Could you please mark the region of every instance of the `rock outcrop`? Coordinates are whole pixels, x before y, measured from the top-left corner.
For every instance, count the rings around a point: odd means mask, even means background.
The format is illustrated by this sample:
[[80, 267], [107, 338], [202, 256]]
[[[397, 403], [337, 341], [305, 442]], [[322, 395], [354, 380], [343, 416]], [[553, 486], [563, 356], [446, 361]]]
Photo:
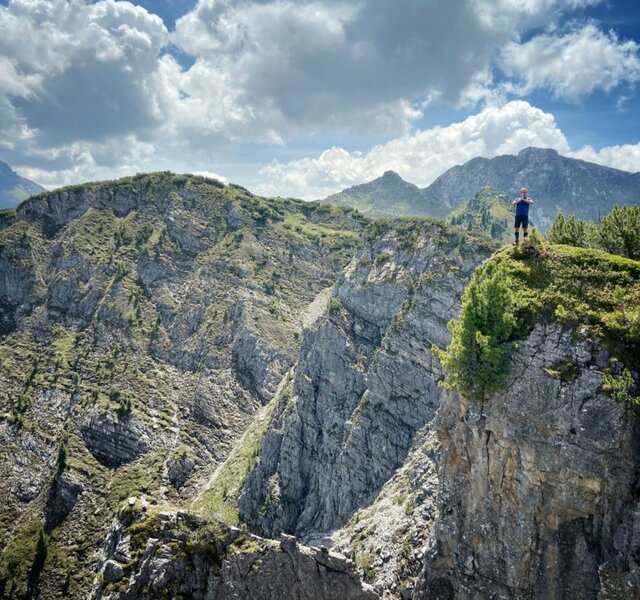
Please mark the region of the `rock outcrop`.
[[306, 540], [319, 539], [344, 524], [358, 508], [368, 505], [397, 468], [405, 461], [416, 431], [431, 420], [440, 404], [439, 369], [431, 351], [431, 344], [445, 345], [448, 341], [447, 321], [458, 313], [462, 291], [477, 264], [488, 256], [489, 248], [439, 224], [410, 222], [374, 232], [338, 281], [325, 318], [306, 331], [288, 398], [281, 402], [261, 443], [259, 458], [254, 469], [248, 474], [239, 504], [242, 518], [263, 535], [276, 536], [283, 532], [296, 534]]
[[120, 417], [116, 414], [106, 413], [93, 413], [87, 417], [80, 427], [81, 434], [90, 452], [103, 464], [109, 467], [117, 467], [133, 461], [150, 448], [148, 433], [144, 431], [134, 417], [128, 416]]
[[[638, 494], [640, 482], [637, 456], [640, 449], [639, 425], [602, 391], [602, 372], [610, 356], [599, 343], [585, 340], [571, 328], [539, 324], [514, 355], [505, 391], [489, 397], [483, 404], [470, 404], [455, 393], [446, 394], [436, 425], [442, 447], [439, 475], [439, 516], [425, 570], [415, 598], [464, 600], [473, 598], [536, 599], [616, 599], [640, 597]], [[559, 372], [557, 365], [571, 364], [573, 369]]]
[[95, 600], [149, 600], [162, 597], [178, 597], [185, 595], [196, 600], [271, 600], [275, 598], [282, 600], [373, 600], [379, 596], [371, 587], [361, 583], [352, 563], [342, 556], [322, 549], [299, 546], [294, 537], [283, 535], [280, 542], [259, 538], [237, 529], [203, 522], [186, 512], [167, 512], [125, 517], [125, 522], [114, 521], [104, 547], [103, 559], [100, 568], [102, 582], [95, 591]]
[[47, 501], [45, 520], [45, 529], [51, 530], [59, 525], [69, 514], [77, 502], [80, 494], [84, 491], [84, 487], [69, 473], [63, 471], [57, 473], [54, 478], [52, 484]]

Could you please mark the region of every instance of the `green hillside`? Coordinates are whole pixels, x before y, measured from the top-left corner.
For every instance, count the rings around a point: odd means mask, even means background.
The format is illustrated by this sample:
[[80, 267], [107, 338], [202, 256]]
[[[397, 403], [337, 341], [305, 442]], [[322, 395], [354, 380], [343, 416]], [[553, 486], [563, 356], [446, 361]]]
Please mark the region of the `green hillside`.
[[489, 187], [483, 187], [476, 194], [473, 200], [464, 203], [449, 213], [448, 221], [467, 230], [482, 233], [500, 242], [506, 242], [511, 241], [513, 234], [513, 211], [510, 198], [504, 193]]

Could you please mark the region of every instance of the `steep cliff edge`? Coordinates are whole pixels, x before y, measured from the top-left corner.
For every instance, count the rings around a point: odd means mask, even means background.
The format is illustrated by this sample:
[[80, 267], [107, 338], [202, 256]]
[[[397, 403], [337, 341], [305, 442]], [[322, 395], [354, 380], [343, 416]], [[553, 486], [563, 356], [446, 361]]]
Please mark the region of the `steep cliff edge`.
[[120, 503], [130, 496], [144, 496], [149, 505], [188, 502], [228, 454], [296, 358], [301, 341], [300, 332], [308, 305], [332, 283], [359, 243], [363, 220], [355, 212], [293, 200], [260, 198], [239, 187], [200, 177], [157, 173], [108, 182], [86, 184], [33, 197], [3, 216], [0, 232], [0, 437], [3, 443], [0, 465], [0, 597], [85, 598], [92, 579], [98, 548]]
[[440, 442], [438, 517], [415, 598], [611, 599], [640, 597], [639, 461], [640, 439], [633, 379], [637, 382], [638, 335], [637, 300], [640, 284], [640, 263], [600, 253], [555, 246], [532, 258], [507, 251], [493, 260], [505, 263], [510, 284], [516, 288], [516, 313], [535, 325], [511, 357], [504, 389], [487, 394], [482, 402], [470, 401], [454, 390], [446, 395], [435, 424]]
[[241, 517], [254, 529], [267, 537], [291, 532], [306, 540], [318, 540], [345, 524], [357, 509], [369, 505], [386, 481], [404, 463], [417, 431], [432, 419], [440, 403], [439, 368], [431, 352], [431, 344], [446, 345], [449, 339], [446, 322], [458, 313], [460, 296], [475, 267], [490, 254], [492, 246], [441, 224], [419, 220], [372, 224], [366, 241], [336, 285], [326, 316], [313, 328], [306, 331], [292, 381], [261, 440], [257, 460], [245, 480], [239, 503]]

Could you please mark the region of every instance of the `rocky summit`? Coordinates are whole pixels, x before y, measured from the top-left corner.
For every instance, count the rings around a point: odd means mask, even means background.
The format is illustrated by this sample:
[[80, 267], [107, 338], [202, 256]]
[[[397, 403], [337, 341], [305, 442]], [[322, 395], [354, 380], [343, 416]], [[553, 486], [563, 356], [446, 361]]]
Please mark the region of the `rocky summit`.
[[0, 209], [13, 208], [21, 201], [32, 195], [47, 191], [42, 186], [19, 175], [8, 165], [0, 160]]
[[501, 222], [503, 197], [492, 190], [479, 191], [484, 208], [474, 216], [472, 231], [422, 218], [372, 219], [349, 207], [256, 196], [243, 188], [203, 177], [158, 173], [84, 185], [36, 196], [2, 215], [0, 234], [0, 400], [3, 459], [0, 463], [0, 597], [7, 598], [129, 600], [160, 598], [205, 600], [242, 599], [615, 599], [640, 597], [638, 366], [640, 358], [640, 263], [598, 250], [550, 244], [537, 237], [525, 248], [503, 247], [482, 232]]
[[[598, 221], [616, 205], [638, 204], [640, 196], [640, 173], [632, 173], [560, 155], [555, 149], [529, 147], [514, 155], [502, 155], [491, 158], [477, 157], [447, 170], [424, 189], [403, 180], [397, 173], [389, 172], [370, 182], [352, 187], [327, 197], [326, 201], [354, 207], [367, 214], [398, 216], [422, 216], [452, 219], [459, 224], [489, 233], [496, 239], [502, 239], [505, 215], [512, 221], [513, 215], [509, 202], [503, 202], [502, 196], [510, 200], [518, 196], [518, 190], [525, 185], [535, 202], [531, 215], [531, 223], [543, 231], [547, 231], [558, 212], [574, 215], [581, 219]], [[489, 197], [500, 198], [499, 202], [492, 201], [488, 212], [487, 201]], [[483, 188], [492, 188], [492, 194], [481, 193]]]

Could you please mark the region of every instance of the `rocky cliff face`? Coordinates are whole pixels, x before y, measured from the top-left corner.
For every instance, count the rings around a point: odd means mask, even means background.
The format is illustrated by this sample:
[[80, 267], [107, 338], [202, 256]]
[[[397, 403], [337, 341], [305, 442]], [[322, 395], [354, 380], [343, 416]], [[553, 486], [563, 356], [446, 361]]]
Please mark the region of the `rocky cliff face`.
[[440, 404], [441, 392], [436, 383], [441, 374], [431, 352], [431, 344], [446, 345], [450, 336], [445, 325], [459, 310], [460, 296], [476, 265], [489, 255], [489, 246], [476, 243], [454, 230], [432, 223], [399, 223], [387, 230], [370, 230], [370, 237], [338, 281], [326, 315], [315, 327], [306, 332], [293, 379], [262, 440], [257, 463], [246, 479], [239, 503], [242, 519], [264, 535], [275, 536], [282, 532], [293, 533], [307, 540], [320, 539], [344, 524], [358, 508], [368, 505], [397, 468], [404, 463], [417, 430], [430, 422]]
[[[415, 598], [457, 598], [606, 599], [640, 597], [640, 574], [637, 551], [640, 541], [638, 525], [639, 446], [638, 423], [602, 392], [602, 375], [610, 356], [601, 344], [579, 338], [572, 329], [554, 325], [537, 325], [515, 354], [505, 391], [492, 396], [483, 404], [470, 404], [455, 393], [447, 394], [436, 424], [442, 448], [439, 471], [439, 513], [424, 573]], [[572, 364], [575, 368], [563, 375], [556, 370], [558, 364]]]
[[502, 250], [491, 259], [510, 265], [513, 288], [521, 291], [515, 309], [526, 316], [505, 389], [475, 404], [437, 386], [443, 375], [431, 347], [449, 344], [448, 320], [459, 315], [461, 295], [476, 267], [492, 253], [495, 245], [451, 227], [423, 220], [374, 221], [368, 224], [354, 211], [288, 200], [267, 200], [215, 181], [163, 173], [69, 189], [29, 200], [1, 222], [0, 233], [0, 433], [4, 444], [0, 472], [0, 597], [41, 599], [234, 598], [597, 599], [640, 597], [638, 498], [638, 424], [612, 398], [611, 378], [628, 373], [624, 395], [637, 394], [639, 339], [634, 307], [640, 299], [640, 264], [594, 250], [553, 247], [550, 252]]
[[197, 600], [242, 600], [249, 598], [260, 600], [280, 599], [285, 600], [372, 600], [378, 596], [372, 588], [361, 583], [352, 563], [343, 557], [327, 550], [300, 546], [294, 537], [283, 535], [278, 542], [253, 536], [239, 529], [220, 526], [215, 528], [187, 513], [179, 512], [136, 513], [132, 512], [113, 522], [103, 548], [102, 560], [99, 565], [99, 583], [91, 597], [97, 600], [150, 600], [162, 597], [188, 597]]
[[[1, 529], [0, 588], [7, 597], [85, 598], [100, 544], [114, 511], [128, 496], [144, 496], [148, 504], [170, 504], [189, 499], [227, 455], [263, 403], [267, 403], [297, 354], [305, 309], [322, 290], [332, 283], [359, 241], [362, 219], [352, 212], [293, 201], [270, 201], [213, 180], [161, 173], [66, 189], [27, 200], [8, 217], [0, 230], [0, 430], [4, 454], [0, 463]], [[33, 569], [41, 527], [47, 556], [39, 571]]]

